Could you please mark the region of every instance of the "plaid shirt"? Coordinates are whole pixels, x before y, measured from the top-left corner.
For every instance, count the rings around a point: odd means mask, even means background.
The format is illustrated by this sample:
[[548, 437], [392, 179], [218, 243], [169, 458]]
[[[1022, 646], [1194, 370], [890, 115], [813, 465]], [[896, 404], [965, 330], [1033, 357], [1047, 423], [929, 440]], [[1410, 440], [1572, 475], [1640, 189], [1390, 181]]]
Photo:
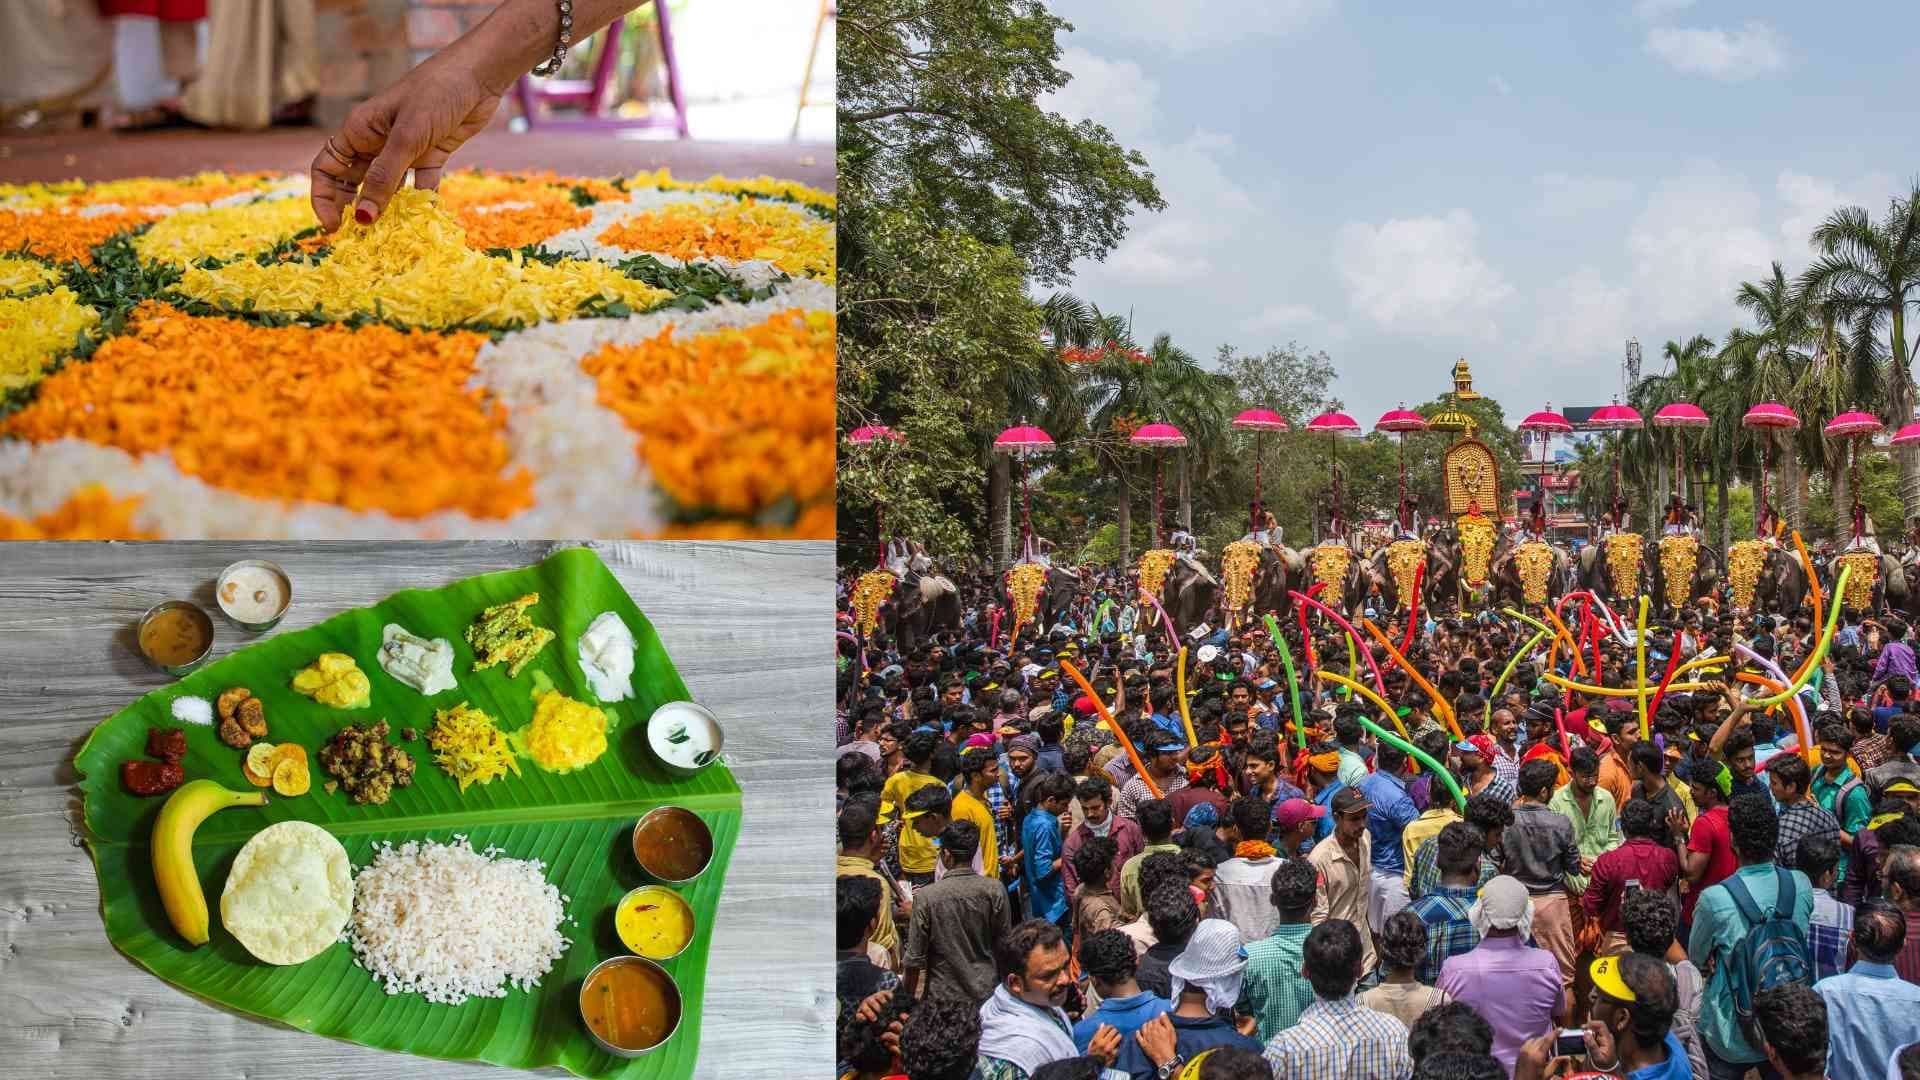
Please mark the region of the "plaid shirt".
[[[1504, 799], [1510, 803], [1515, 796], [1520, 766], [1519, 758], [1508, 755], [1506, 751], [1496, 743], [1494, 760], [1492, 764], [1496, 779], [1494, 783], [1505, 791]], [[1489, 787], [1490, 792], [1495, 789]]]
[[1259, 1039], [1266, 1040], [1293, 1026], [1303, 1013], [1314, 1001], [1314, 993], [1310, 984], [1301, 973], [1304, 941], [1311, 928], [1311, 924], [1281, 924], [1267, 937], [1248, 943], [1244, 949], [1246, 960], [1242, 993], [1237, 1012], [1256, 1018]]
[[1825, 890], [1816, 888], [1808, 933], [1809, 952], [1814, 967], [1813, 976], [1814, 981], [1845, 972], [1848, 966], [1847, 959], [1850, 947], [1854, 913], [1853, 908], [1838, 901]]
[[1813, 836], [1826, 835], [1838, 842], [1839, 826], [1836, 817], [1809, 798], [1785, 808], [1778, 818], [1779, 829], [1775, 860], [1782, 867], [1797, 868], [1797, 847], [1802, 840]]
[[1858, 740], [1852, 750], [1852, 755], [1863, 773], [1894, 759], [1895, 749], [1890, 739], [1886, 734], [1877, 733]]
[[[1409, 898], [1418, 899], [1431, 893], [1438, 888], [1441, 875], [1437, 863], [1438, 849], [1436, 836], [1422, 842], [1415, 853], [1408, 884]], [[1475, 893], [1501, 871], [1490, 855], [1483, 854], [1480, 859], [1480, 873]]]
[[1365, 1007], [1350, 995], [1337, 1001], [1317, 1000], [1303, 1012], [1297, 1024], [1274, 1037], [1265, 1047], [1264, 1058], [1273, 1068], [1274, 1080], [1406, 1080], [1412, 1073], [1407, 1027], [1396, 1018]]
[[1410, 905], [1409, 909], [1419, 916], [1427, 926], [1428, 936], [1427, 954], [1416, 970], [1416, 979], [1430, 986], [1437, 980], [1441, 967], [1448, 957], [1470, 951], [1478, 944], [1479, 936], [1469, 919], [1469, 910], [1478, 897], [1478, 889], [1439, 885]]

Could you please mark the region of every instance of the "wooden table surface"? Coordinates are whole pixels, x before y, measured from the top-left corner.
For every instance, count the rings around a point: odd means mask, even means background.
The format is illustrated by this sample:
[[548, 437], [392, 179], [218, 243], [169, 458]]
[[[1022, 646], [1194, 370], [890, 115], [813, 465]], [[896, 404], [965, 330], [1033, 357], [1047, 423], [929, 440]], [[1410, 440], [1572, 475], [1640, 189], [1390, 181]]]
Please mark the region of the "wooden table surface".
[[[436, 587], [473, 574], [534, 564], [560, 545], [538, 542], [340, 543], [0, 544], [0, 1077], [395, 1078], [419, 1076], [502, 1077], [510, 1074], [492, 1065], [441, 1062], [334, 1041], [225, 1010], [164, 983], [117, 952], [104, 935], [94, 870], [76, 834], [82, 817], [72, 758], [93, 725], [168, 680], [130, 651], [133, 621], [155, 601], [186, 595], [212, 608], [212, 579], [225, 564], [243, 557], [271, 558], [289, 571], [296, 595], [283, 627], [296, 630], [408, 587]], [[831, 618], [833, 555], [830, 543], [595, 543], [595, 547], [654, 626], [694, 697], [713, 709], [728, 726], [725, 758], [743, 789], [743, 823], [713, 934], [698, 1075], [729, 1078], [830, 1075], [832, 1056], [832, 748], [833, 668], [825, 642]], [[216, 657], [255, 641], [216, 615]]]

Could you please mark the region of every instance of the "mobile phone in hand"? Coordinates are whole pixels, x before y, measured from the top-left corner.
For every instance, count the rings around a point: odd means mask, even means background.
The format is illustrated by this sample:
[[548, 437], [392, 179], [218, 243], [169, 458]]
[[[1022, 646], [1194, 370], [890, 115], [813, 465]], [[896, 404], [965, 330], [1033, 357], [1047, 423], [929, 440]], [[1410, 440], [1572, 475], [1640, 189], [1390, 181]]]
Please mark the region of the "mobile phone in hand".
[[1587, 1051], [1585, 1030], [1577, 1028], [1561, 1029], [1555, 1041], [1555, 1056], [1564, 1057], [1578, 1057], [1585, 1056]]

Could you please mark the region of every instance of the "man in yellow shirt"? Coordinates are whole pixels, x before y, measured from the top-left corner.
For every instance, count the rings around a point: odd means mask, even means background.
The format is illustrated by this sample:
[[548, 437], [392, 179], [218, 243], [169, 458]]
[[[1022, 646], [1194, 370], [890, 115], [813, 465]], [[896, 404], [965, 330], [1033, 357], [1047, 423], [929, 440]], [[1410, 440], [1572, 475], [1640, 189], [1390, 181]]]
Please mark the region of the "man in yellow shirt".
[[990, 748], [973, 746], [959, 756], [960, 777], [964, 785], [952, 800], [952, 819], [972, 822], [979, 830], [978, 864], [975, 869], [986, 877], [997, 879], [1001, 876], [995, 817], [984, 796], [989, 787], [998, 782], [999, 770], [997, 758]]
[[[916, 791], [930, 785], [940, 785], [941, 781], [927, 772], [940, 737], [935, 732], [922, 730], [910, 734], [903, 748], [906, 764], [885, 782], [881, 794], [881, 824], [901, 820], [907, 799]], [[932, 842], [913, 828], [904, 827], [899, 830], [897, 843], [899, 860], [904, 876], [916, 887], [931, 884], [935, 876], [935, 852]]]

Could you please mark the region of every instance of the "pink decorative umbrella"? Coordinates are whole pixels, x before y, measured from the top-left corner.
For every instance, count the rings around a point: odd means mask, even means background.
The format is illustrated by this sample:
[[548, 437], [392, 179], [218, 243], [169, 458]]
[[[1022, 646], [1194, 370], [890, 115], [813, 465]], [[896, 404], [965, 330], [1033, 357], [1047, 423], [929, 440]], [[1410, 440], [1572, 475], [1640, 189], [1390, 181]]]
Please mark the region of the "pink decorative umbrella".
[[[886, 425], [870, 424], [850, 430], [845, 437], [848, 443], [856, 447], [869, 448], [877, 442], [891, 442], [899, 446], [907, 441], [903, 435]], [[886, 560], [887, 537], [884, 532], [884, 520], [883, 507], [876, 501], [874, 511], [879, 556], [875, 566], [884, 568]]]
[[849, 432], [846, 436], [847, 441], [855, 445], [866, 446], [879, 439], [883, 439], [897, 443], [904, 443], [904, 436], [886, 425], [865, 425]]
[[1312, 419], [1306, 426], [1307, 432], [1322, 433], [1330, 436], [1331, 449], [1330, 470], [1332, 490], [1332, 515], [1330, 526], [1336, 537], [1342, 530], [1340, 477], [1337, 461], [1337, 444], [1340, 437], [1358, 437], [1361, 432], [1358, 423], [1349, 415], [1336, 411], [1328, 411]]
[[1742, 426], [1761, 432], [1766, 445], [1766, 452], [1763, 461], [1763, 472], [1759, 495], [1759, 504], [1755, 517], [1756, 535], [1764, 538], [1767, 534], [1767, 522], [1770, 517], [1768, 495], [1775, 445], [1773, 431], [1799, 429], [1801, 420], [1792, 409], [1782, 404], [1771, 402], [1761, 402], [1749, 409], [1742, 419]]
[[1187, 446], [1187, 439], [1179, 429], [1170, 424], [1156, 422], [1144, 425], [1135, 431], [1129, 441], [1136, 446], [1151, 446], [1154, 451], [1154, 540], [1156, 548], [1161, 546], [1161, 526], [1163, 510], [1160, 459], [1162, 449], [1169, 446], [1182, 447]]
[[1254, 505], [1250, 514], [1251, 531], [1259, 531], [1261, 523], [1259, 518], [1263, 505], [1261, 497], [1262, 441], [1265, 433], [1272, 431], [1283, 432], [1289, 430], [1289, 425], [1283, 416], [1271, 410], [1259, 408], [1250, 408], [1240, 413], [1230, 422], [1235, 429], [1254, 431], [1256, 443], [1256, 462]]
[[[1610, 405], [1596, 409], [1583, 426], [1589, 429], [1613, 431], [1636, 430], [1644, 427], [1641, 415], [1629, 405], [1621, 405], [1616, 397]], [[1610, 516], [1615, 529], [1621, 526], [1622, 503], [1619, 497], [1620, 477], [1620, 456], [1617, 438], [1614, 446]]]
[[[1687, 402], [1674, 402], [1663, 406], [1655, 412], [1652, 420], [1653, 426], [1681, 431], [1709, 427], [1712, 421], [1699, 407]], [[1691, 493], [1686, 490], [1682, 465], [1682, 453], [1684, 436], [1676, 436], [1674, 449], [1675, 459], [1674, 467], [1675, 487], [1684, 502]]]
[[1544, 503], [1550, 437], [1555, 434], [1566, 434], [1573, 430], [1572, 424], [1565, 416], [1552, 410], [1550, 401], [1543, 410], [1530, 414], [1517, 425], [1518, 430], [1535, 432], [1540, 435], [1542, 450], [1541, 473], [1541, 498]]
[[1913, 422], [1901, 427], [1890, 440], [1890, 445], [1897, 446], [1904, 446], [1920, 440], [1920, 422]]
[[1864, 533], [1864, 513], [1860, 495], [1860, 486], [1857, 462], [1857, 442], [1882, 430], [1884, 426], [1879, 419], [1865, 412], [1851, 411], [1839, 414], [1823, 428], [1825, 437], [1847, 439], [1849, 479], [1852, 492], [1852, 539], [1858, 541]]
[[[1054, 448], [1055, 443], [1048, 433], [1037, 427], [1023, 424], [1007, 428], [996, 438], [993, 448], [996, 453], [1005, 453], [1023, 459], [1030, 454], [1044, 452]], [[1021, 475], [1022, 507], [1022, 561], [1031, 557], [1030, 496], [1028, 481], [1028, 469], [1022, 459]]]
[[1399, 436], [1399, 496], [1397, 516], [1403, 531], [1411, 531], [1412, 525], [1407, 507], [1406, 489], [1405, 440], [1406, 433], [1429, 430], [1429, 423], [1421, 414], [1405, 408], [1403, 401], [1397, 407], [1384, 413], [1375, 424], [1375, 431], [1394, 433]]

